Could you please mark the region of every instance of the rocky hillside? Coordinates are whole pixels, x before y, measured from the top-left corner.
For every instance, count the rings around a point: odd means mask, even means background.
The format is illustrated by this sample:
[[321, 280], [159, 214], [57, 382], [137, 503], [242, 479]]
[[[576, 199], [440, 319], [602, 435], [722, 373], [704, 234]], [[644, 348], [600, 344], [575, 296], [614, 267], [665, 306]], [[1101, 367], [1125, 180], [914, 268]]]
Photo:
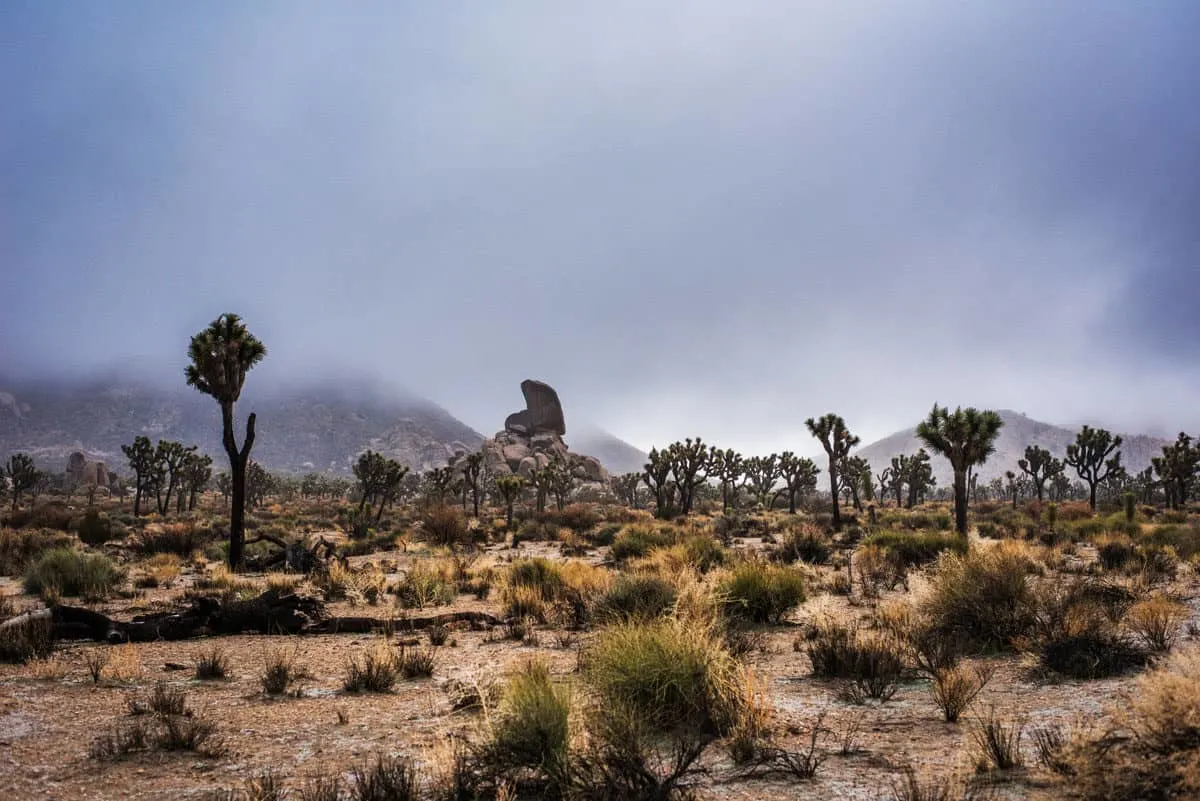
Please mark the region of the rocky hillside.
[[[257, 413], [257, 434], [253, 457], [270, 469], [287, 472], [330, 471], [347, 475], [354, 457], [366, 447], [378, 450], [419, 470], [444, 465], [457, 449], [477, 449], [484, 438], [437, 405], [422, 398], [380, 392], [377, 388], [336, 385], [262, 389], [249, 387], [237, 407], [242, 423], [251, 410]], [[220, 417], [216, 402], [186, 387], [163, 389], [135, 382], [6, 382], [0, 383], [0, 459], [15, 451], [29, 452], [44, 469], [62, 470], [69, 451], [81, 450], [91, 458], [106, 460], [111, 469], [123, 470], [125, 460], [119, 448], [139, 435], [197, 444], [220, 463], [225, 460], [220, 442]]]
[[648, 455], [634, 446], [607, 432], [592, 426], [582, 425], [578, 431], [569, 432], [566, 438], [572, 450], [584, 454], [596, 457], [613, 476], [628, 472], [641, 472], [648, 459]]
[[[1058, 426], [1040, 422], [1014, 411], [1002, 410], [1000, 414], [1005, 423], [997, 440], [996, 451], [979, 470], [980, 480], [986, 482], [1008, 470], [1018, 470], [1017, 461], [1023, 457], [1026, 446], [1037, 445], [1048, 450], [1057, 458], [1063, 458], [1068, 445], [1074, 442], [1078, 429]], [[875, 473], [881, 472], [890, 462], [891, 458], [902, 453], [911, 454], [923, 445], [915, 436], [915, 426], [859, 449], [855, 454], [868, 459]], [[1169, 443], [1165, 440], [1142, 435], [1125, 435], [1122, 447], [1122, 462], [1130, 472], [1137, 472], [1149, 466], [1151, 457], [1160, 455], [1162, 446]], [[931, 461], [939, 487], [952, 485], [953, 475], [948, 460], [934, 454]], [[1068, 475], [1075, 479], [1074, 471], [1068, 468]]]

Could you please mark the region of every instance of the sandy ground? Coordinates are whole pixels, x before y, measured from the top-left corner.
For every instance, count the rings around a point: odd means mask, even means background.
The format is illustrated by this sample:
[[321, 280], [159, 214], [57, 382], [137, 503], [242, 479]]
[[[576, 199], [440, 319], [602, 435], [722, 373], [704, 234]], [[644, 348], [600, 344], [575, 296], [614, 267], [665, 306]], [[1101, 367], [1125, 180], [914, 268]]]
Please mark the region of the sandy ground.
[[[341, 687], [348, 659], [377, 645], [378, 637], [359, 635], [284, 637], [240, 636], [203, 641], [163, 642], [110, 648], [125, 664], [127, 676], [91, 683], [84, 657], [96, 644], [64, 644], [57, 650], [62, 675], [36, 679], [30, 666], [0, 665], [0, 799], [199, 799], [213, 789], [233, 786], [269, 767], [295, 783], [318, 772], [345, 771], [378, 753], [411, 755], [423, 763], [435, 763], [455, 737], [467, 737], [481, 725], [480, 713], [453, 711], [445, 686], [451, 680], [492, 682], [535, 654], [547, 660], [555, 673], [569, 678], [577, 669], [579, 648], [587, 645], [586, 633], [564, 647], [547, 627], [534, 647], [465, 628], [453, 633], [454, 645], [440, 648], [433, 678], [400, 682], [393, 693], [345, 693]], [[747, 658], [770, 693], [780, 745], [798, 746], [819, 715], [830, 732], [821, 742], [829, 756], [812, 781], [750, 779], [740, 776], [719, 744], [707, 751], [701, 797], [729, 799], [890, 799], [889, 787], [907, 765], [927, 774], [971, 773], [969, 734], [971, 716], [994, 707], [1006, 717], [1024, 719], [1029, 725], [1097, 718], [1118, 704], [1136, 677], [1091, 681], [1046, 682], [1018, 655], [987, 660], [997, 672], [963, 723], [945, 724], [931, 699], [927, 681], [911, 680], [887, 703], [851, 704], [838, 700], [834, 686], [811, 678], [808, 657], [792, 647], [803, 621], [826, 612], [867, 615], [870, 607], [823, 594], [803, 605], [786, 625], [766, 628], [761, 648]], [[230, 754], [210, 760], [190, 753], [156, 753], [105, 763], [87, 757], [93, 739], [127, 717], [130, 699], [145, 697], [159, 680], [186, 691], [188, 707], [216, 722]], [[262, 695], [258, 681], [266, 651], [291, 649], [308, 673], [298, 697], [274, 699]], [[1007, 777], [993, 789], [1000, 798], [1054, 798], [1049, 774], [1032, 767]], [[218, 642], [231, 660], [230, 680], [197, 682], [190, 667], [195, 656]], [[498, 611], [495, 601], [481, 602], [463, 595], [453, 608]], [[342, 613], [385, 615], [391, 606], [338, 608]], [[139, 605], [178, 596], [177, 589], [152, 591]], [[1026, 763], [1035, 765], [1031, 739], [1024, 739]], [[403, 565], [414, 555], [388, 554], [381, 557]], [[554, 547], [535, 545], [522, 551], [554, 553]], [[1191, 574], [1180, 592], [1196, 596]], [[108, 613], [131, 605], [126, 601], [105, 604]], [[11, 595], [18, 589], [10, 581], [0, 584], [0, 591]]]

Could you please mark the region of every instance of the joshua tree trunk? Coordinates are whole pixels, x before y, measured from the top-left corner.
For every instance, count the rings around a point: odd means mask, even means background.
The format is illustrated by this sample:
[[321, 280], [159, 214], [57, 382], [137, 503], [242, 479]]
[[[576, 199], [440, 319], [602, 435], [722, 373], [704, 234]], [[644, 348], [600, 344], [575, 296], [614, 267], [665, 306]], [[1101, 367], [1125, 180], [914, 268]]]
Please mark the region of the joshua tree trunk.
[[1090, 507], [1093, 512], [1096, 512], [1097, 502], [1097, 482], [1093, 481], [1089, 481], [1089, 487]]
[[244, 517], [246, 497], [246, 477], [249, 454], [254, 441], [256, 415], [252, 412], [247, 419], [245, 440], [240, 452], [236, 443], [233, 422], [233, 402], [223, 402], [221, 406], [223, 427], [223, 444], [230, 461], [231, 492], [229, 565], [231, 569], [238, 569], [242, 565], [245, 538]]
[[967, 507], [968, 503], [966, 471], [960, 470], [955, 470], [954, 477], [954, 495], [956, 531], [962, 536], [966, 536], [968, 531], [967, 524]]
[[838, 478], [837, 471], [833, 457], [830, 457], [829, 473], [833, 508], [832, 513], [832, 519], [834, 530], [841, 530], [841, 517], [838, 499]]

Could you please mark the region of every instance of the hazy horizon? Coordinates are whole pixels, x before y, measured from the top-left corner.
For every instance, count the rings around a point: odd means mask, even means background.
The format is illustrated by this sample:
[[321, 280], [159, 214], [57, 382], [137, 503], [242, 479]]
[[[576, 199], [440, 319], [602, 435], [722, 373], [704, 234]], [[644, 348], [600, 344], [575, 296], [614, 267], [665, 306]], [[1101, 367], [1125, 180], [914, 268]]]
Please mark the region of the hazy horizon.
[[0, 9], [0, 101], [0, 377], [121, 375], [181, 386], [188, 338], [221, 312], [238, 312], [269, 349], [247, 386], [351, 377], [429, 398], [487, 437], [521, 404], [519, 381], [536, 376], [558, 389], [569, 421], [588, 421], [642, 448], [694, 435], [748, 453], [813, 449], [803, 419], [836, 410], [867, 443], [912, 425], [935, 403], [1017, 409], [1040, 421], [1167, 435], [1200, 428], [1200, 103], [1199, 5], [1187, 1], [970, 4], [917, 0], [863, 4], [649, 3], [394, 6], [267, 2], [168, 6], [146, 2], [9, 4]]

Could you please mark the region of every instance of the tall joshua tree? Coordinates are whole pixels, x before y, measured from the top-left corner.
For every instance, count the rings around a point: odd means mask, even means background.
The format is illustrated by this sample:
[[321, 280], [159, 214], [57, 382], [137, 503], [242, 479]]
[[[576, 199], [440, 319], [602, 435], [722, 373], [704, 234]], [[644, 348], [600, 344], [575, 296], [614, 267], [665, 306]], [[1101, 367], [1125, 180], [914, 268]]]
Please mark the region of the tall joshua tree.
[[227, 312], [215, 319], [208, 327], [191, 338], [188, 353], [191, 363], [186, 369], [187, 384], [214, 398], [220, 406], [222, 418], [222, 443], [230, 462], [231, 492], [229, 566], [234, 569], [240, 568], [243, 557], [245, 534], [244, 523], [247, 467], [255, 436], [256, 415], [252, 412], [247, 419], [243, 444], [239, 447], [235, 438], [234, 419], [234, 406], [240, 396], [247, 372], [266, 357], [266, 346], [249, 332], [238, 315]]
[[1099, 428], [1095, 429], [1085, 425], [1077, 435], [1075, 443], [1067, 446], [1066, 464], [1074, 467], [1079, 477], [1088, 484], [1090, 508], [1096, 510], [1097, 488], [1102, 482], [1123, 472], [1120, 451], [1116, 450], [1122, 443], [1122, 437], [1113, 435], [1105, 429]]
[[995, 449], [995, 441], [1004, 423], [997, 412], [959, 407], [953, 413], [935, 404], [928, 417], [917, 426], [917, 435], [931, 450], [944, 456], [950, 461], [954, 472], [954, 494], [956, 530], [964, 537], [967, 533], [967, 472], [973, 466], [982, 465]]
[[841, 530], [841, 517], [838, 499], [839, 487], [839, 463], [848, 456], [850, 450], [859, 444], [860, 439], [849, 431], [842, 417], [831, 412], [818, 419], [810, 418], [806, 421], [806, 425], [811, 434], [820, 441], [829, 459], [828, 469], [833, 508], [833, 525], [835, 530]]

